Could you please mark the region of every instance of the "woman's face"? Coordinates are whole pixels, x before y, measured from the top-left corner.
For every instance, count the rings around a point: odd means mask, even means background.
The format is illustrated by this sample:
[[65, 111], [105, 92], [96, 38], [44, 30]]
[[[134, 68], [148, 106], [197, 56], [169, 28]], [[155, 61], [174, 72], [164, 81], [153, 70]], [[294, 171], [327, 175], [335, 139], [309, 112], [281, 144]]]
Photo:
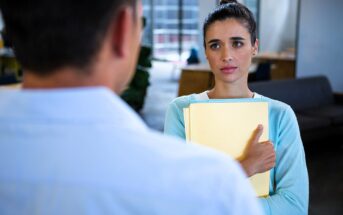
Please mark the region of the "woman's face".
[[234, 18], [221, 21], [216, 21], [210, 25], [205, 33], [205, 41], [206, 49], [205, 53], [211, 68], [215, 76], [216, 82], [221, 81], [227, 83], [242, 83], [247, 82], [249, 68], [251, 64], [252, 56], [256, 54], [258, 48], [258, 44], [257, 40], [253, 46], [251, 43], [251, 37], [246, 27]]

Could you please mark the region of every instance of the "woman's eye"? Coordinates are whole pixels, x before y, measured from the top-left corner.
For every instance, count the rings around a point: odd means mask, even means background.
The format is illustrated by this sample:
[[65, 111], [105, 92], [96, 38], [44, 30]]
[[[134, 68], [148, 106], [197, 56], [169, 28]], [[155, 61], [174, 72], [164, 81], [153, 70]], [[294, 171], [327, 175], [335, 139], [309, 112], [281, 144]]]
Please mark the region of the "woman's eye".
[[210, 45], [210, 49], [214, 50], [219, 49], [220, 45], [217, 43], [213, 43], [211, 44]]
[[243, 42], [239, 41], [234, 41], [232, 45], [234, 48], [238, 48], [243, 46], [244, 45]]

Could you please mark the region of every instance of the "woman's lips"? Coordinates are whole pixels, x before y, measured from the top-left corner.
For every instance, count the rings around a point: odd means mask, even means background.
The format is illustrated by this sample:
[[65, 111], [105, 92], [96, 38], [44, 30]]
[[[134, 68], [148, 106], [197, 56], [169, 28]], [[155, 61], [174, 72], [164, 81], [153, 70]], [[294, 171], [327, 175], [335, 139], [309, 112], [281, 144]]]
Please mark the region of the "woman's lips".
[[226, 74], [230, 74], [234, 73], [237, 69], [237, 67], [231, 66], [225, 66], [227, 67], [223, 67], [220, 69], [222, 73]]

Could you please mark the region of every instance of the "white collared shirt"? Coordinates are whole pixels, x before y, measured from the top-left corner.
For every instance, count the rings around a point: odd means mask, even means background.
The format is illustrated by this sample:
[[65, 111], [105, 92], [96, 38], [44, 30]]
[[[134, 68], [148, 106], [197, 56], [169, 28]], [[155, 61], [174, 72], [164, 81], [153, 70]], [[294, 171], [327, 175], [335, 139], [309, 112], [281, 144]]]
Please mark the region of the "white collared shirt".
[[202, 147], [183, 143], [179, 140], [149, 130], [140, 119], [121, 99], [106, 88], [76, 88], [72, 89], [38, 90], [0, 90], [0, 214], [136, 214], [261, 214], [260, 206], [240, 167], [225, 155]]

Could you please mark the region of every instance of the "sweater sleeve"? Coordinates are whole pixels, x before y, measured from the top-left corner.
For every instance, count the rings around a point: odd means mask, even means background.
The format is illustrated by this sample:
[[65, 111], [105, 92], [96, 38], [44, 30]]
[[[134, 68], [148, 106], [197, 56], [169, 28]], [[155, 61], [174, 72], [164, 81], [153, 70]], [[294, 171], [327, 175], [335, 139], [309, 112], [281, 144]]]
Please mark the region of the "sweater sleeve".
[[265, 210], [265, 214], [279, 214], [277, 215], [288, 214], [299, 215], [308, 213], [309, 189], [308, 174], [307, 170], [304, 150], [296, 117], [292, 109], [288, 105], [287, 107], [277, 124], [270, 126], [276, 126], [280, 129], [277, 129], [276, 158], [276, 162], [274, 179], [274, 192], [270, 194], [270, 196], [266, 198], [259, 198]]
[[168, 107], [166, 114], [164, 126], [164, 132], [165, 134], [174, 136], [179, 137], [183, 139], [186, 139], [185, 134], [184, 122], [183, 113], [183, 108], [187, 107], [190, 104], [184, 104], [185, 97], [179, 97], [171, 102]]

